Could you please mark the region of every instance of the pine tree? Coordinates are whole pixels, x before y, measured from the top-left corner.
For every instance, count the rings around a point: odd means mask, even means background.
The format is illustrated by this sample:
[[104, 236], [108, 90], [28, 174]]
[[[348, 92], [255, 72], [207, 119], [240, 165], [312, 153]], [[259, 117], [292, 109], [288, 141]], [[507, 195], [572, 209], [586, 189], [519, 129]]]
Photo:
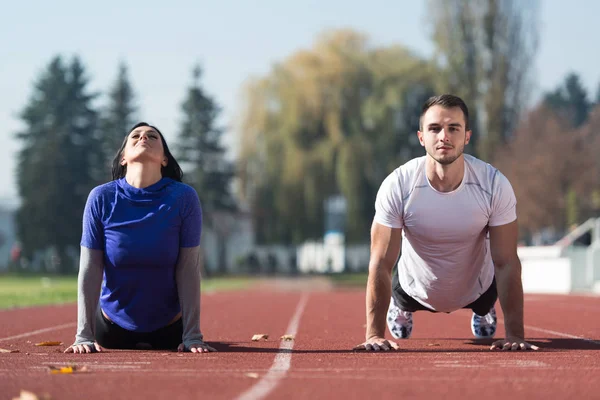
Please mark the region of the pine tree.
[[564, 83], [552, 92], [547, 93], [544, 97], [544, 104], [548, 106], [555, 111], [569, 120], [573, 127], [579, 127], [587, 121], [592, 106], [588, 98], [588, 94], [586, 90], [582, 85], [580, 77], [575, 73], [570, 73], [565, 79]]
[[36, 253], [43, 257], [51, 252], [51, 264], [44, 267], [63, 273], [75, 271], [74, 253], [69, 251], [77, 251], [81, 233], [81, 222], [84, 205], [90, 189], [98, 182], [100, 172], [101, 156], [97, 134], [97, 112], [91, 107], [95, 95], [88, 93], [84, 67], [78, 58], [74, 58], [69, 65], [65, 65], [61, 57], [57, 56], [50, 63], [38, 81], [28, 104], [20, 114], [26, 129], [16, 135], [23, 142], [18, 158], [17, 183], [22, 203], [16, 218], [18, 236], [23, 245], [23, 255], [31, 260]]
[[103, 114], [102, 123], [103, 150], [105, 155], [106, 176], [110, 177], [110, 167], [114, 155], [120, 147], [125, 136], [134, 124], [137, 110], [135, 103], [135, 94], [128, 76], [128, 69], [125, 63], [119, 64], [118, 76], [108, 94], [109, 96], [109, 102]]
[[183, 120], [179, 134], [177, 147], [179, 156], [183, 164], [189, 166], [188, 181], [197, 191], [202, 201], [204, 211], [207, 215], [214, 211], [230, 211], [236, 208], [234, 200], [230, 192], [230, 183], [235, 173], [232, 164], [226, 160], [225, 149], [221, 143], [223, 130], [217, 126], [217, 119], [221, 110], [214, 100], [204, 92], [199, 83], [202, 71], [200, 67], [196, 66], [193, 71], [193, 84], [188, 90], [187, 97], [182, 106]]
[[208, 227], [212, 228], [218, 239], [219, 264], [217, 268], [222, 272], [226, 272], [226, 240], [232, 225], [231, 218], [227, 214], [237, 208], [230, 191], [231, 181], [234, 175], [234, 169], [232, 164], [226, 160], [225, 149], [221, 143], [223, 130], [217, 126], [217, 119], [221, 110], [214, 100], [204, 92], [200, 85], [201, 70], [200, 66], [196, 66], [193, 71], [193, 82], [182, 105], [183, 119], [176, 148], [184, 169], [188, 169], [185, 176], [187, 182], [195, 188], [201, 201], [203, 210], [203, 219]]

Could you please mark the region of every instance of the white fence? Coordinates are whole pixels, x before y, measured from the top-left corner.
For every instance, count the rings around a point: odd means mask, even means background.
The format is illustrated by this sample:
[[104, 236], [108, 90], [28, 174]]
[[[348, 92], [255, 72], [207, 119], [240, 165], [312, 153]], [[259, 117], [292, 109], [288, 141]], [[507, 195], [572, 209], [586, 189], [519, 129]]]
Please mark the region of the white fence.
[[[529, 293], [552, 293], [561, 294], [583, 292], [600, 294], [600, 218], [589, 220], [574, 230], [554, 246], [540, 246], [518, 247], [518, 253], [522, 266], [522, 277], [524, 292]], [[298, 270], [304, 273], [349, 272], [364, 271], [368, 268], [369, 256], [369, 245], [349, 246], [335, 245], [318, 242], [311, 242], [298, 247]], [[589, 243], [578, 243], [586, 235]]]
[[[364, 272], [368, 270], [369, 256], [369, 245], [346, 245], [341, 241], [330, 239], [324, 241], [308, 242], [298, 246], [256, 246], [251, 235], [251, 224], [249, 219], [239, 218], [231, 220], [227, 240], [220, 256], [217, 251], [220, 240], [215, 232], [207, 228], [203, 234], [203, 244], [206, 250], [205, 257], [207, 270], [217, 271], [219, 266], [224, 264], [228, 267], [220, 272], [241, 273], [319, 273]], [[588, 220], [552, 246], [540, 246], [518, 247], [518, 254], [522, 264], [522, 276], [524, 291], [528, 293], [574, 293], [579, 292], [600, 293], [600, 218]]]

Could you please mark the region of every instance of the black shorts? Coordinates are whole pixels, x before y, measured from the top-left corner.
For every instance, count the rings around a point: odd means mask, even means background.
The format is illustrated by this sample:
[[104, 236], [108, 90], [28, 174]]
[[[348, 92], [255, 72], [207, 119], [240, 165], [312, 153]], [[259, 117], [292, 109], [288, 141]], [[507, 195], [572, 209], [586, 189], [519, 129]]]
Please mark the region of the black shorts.
[[[396, 303], [403, 311], [414, 312], [420, 310], [424, 310], [432, 312], [437, 312], [423, 305], [416, 300], [404, 291], [399, 282], [398, 274], [396, 269], [394, 269], [392, 283], [392, 295]], [[477, 299], [463, 308], [472, 309], [475, 314], [482, 316], [486, 315], [494, 305], [497, 299], [497, 292], [495, 276], [489, 288]]]
[[123, 328], [106, 318], [103, 314], [99, 306], [96, 315], [96, 331], [95, 336], [96, 340], [100, 346], [110, 349], [138, 349], [140, 343], [149, 344], [154, 349], [176, 349], [182, 341], [183, 329], [182, 317], [169, 325], [151, 332], [134, 332]]

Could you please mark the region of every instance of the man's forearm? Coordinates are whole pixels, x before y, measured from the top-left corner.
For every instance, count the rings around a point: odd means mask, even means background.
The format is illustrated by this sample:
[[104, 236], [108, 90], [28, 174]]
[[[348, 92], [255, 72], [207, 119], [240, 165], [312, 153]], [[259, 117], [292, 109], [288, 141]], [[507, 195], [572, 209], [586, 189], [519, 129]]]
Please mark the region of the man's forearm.
[[386, 324], [386, 315], [391, 295], [391, 268], [387, 268], [383, 265], [376, 265], [369, 268], [369, 273], [368, 277], [366, 301], [367, 323], [366, 339], [374, 337], [384, 337]]
[[514, 261], [501, 265], [497, 265], [495, 269], [497, 286], [499, 299], [504, 315], [504, 323], [507, 337], [511, 337], [524, 338], [524, 331], [523, 292], [521, 276], [521, 265], [520, 261], [517, 257]]

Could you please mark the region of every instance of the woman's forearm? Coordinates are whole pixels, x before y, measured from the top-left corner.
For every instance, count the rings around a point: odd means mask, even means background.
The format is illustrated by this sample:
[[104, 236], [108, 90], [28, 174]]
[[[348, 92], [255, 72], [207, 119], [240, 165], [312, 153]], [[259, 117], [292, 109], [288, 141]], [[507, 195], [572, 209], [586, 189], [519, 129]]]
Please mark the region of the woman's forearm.
[[81, 247], [80, 264], [78, 278], [78, 324], [75, 344], [89, 344], [95, 342], [95, 315], [98, 305], [104, 268], [103, 251]]
[[183, 331], [182, 341], [186, 349], [189, 349], [192, 344], [198, 344], [203, 343], [203, 336], [200, 330], [200, 288], [201, 276], [199, 259], [200, 253], [200, 247], [192, 247], [180, 248], [180, 251], [176, 268], [176, 280], [182, 313]]

